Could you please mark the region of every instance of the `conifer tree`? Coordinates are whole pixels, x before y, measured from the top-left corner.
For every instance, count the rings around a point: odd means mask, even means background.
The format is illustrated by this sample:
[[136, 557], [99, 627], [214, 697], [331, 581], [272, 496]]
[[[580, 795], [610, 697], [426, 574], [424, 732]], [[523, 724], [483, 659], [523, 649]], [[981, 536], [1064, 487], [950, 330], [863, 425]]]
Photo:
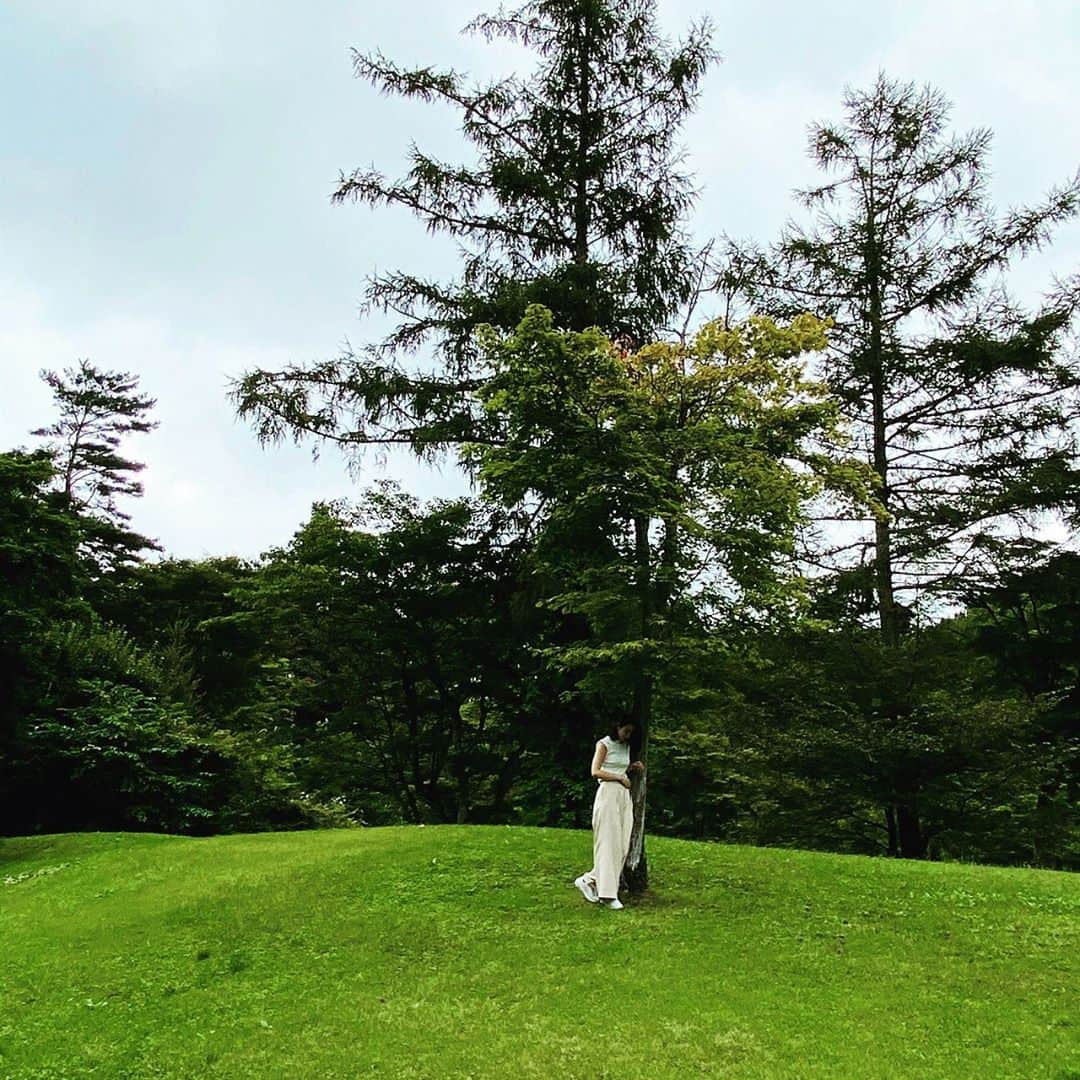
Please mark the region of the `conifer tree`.
[[[578, 330], [594, 325], [631, 346], [641, 345], [665, 325], [691, 293], [695, 258], [683, 225], [694, 196], [689, 178], [679, 171], [678, 131], [697, 101], [702, 77], [716, 59], [707, 18], [694, 25], [683, 42], [671, 45], [656, 30], [655, 0], [532, 0], [513, 12], [479, 16], [465, 31], [516, 42], [535, 53], [538, 65], [529, 76], [511, 75], [484, 85], [470, 85], [462, 74], [426, 67], [407, 71], [381, 55], [354, 54], [355, 73], [387, 94], [450, 105], [459, 112], [462, 134], [478, 153], [475, 165], [443, 164], [412, 145], [409, 174], [393, 181], [371, 167], [342, 175], [333, 200], [406, 209], [434, 233], [455, 237], [464, 251], [460, 277], [445, 284], [397, 271], [369, 278], [362, 314], [377, 310], [399, 313], [404, 319], [385, 340], [316, 365], [247, 373], [234, 387], [239, 412], [253, 421], [261, 440], [310, 436], [336, 441], [348, 451], [367, 446], [406, 445], [421, 454], [433, 454], [482, 435], [465, 403], [476, 388], [474, 328], [483, 323], [509, 330], [518, 324], [530, 302], [549, 307], [558, 326]], [[407, 364], [405, 354], [431, 347], [427, 366]]]
[[810, 127], [811, 156], [834, 178], [797, 195], [815, 217], [808, 227], [791, 222], [770, 250], [728, 242], [717, 286], [742, 293], [757, 308], [782, 319], [808, 309], [835, 322], [823, 374], [848, 411], [883, 487], [882, 500], [892, 518], [875, 520], [872, 540], [860, 537], [827, 553], [870, 552], [875, 609], [885, 641], [895, 643], [910, 619], [916, 595], [950, 595], [975, 575], [996, 574], [996, 564], [1011, 551], [1021, 557], [1029, 546], [1009, 524], [1033, 528], [1039, 511], [1068, 508], [1079, 479], [1075, 420], [1080, 413], [1080, 356], [1067, 354], [1067, 333], [1080, 301], [1080, 278], [1055, 283], [1033, 311], [1011, 298], [1002, 276], [1013, 261], [1047, 244], [1054, 228], [1080, 211], [1080, 173], [1036, 206], [996, 214], [986, 192], [990, 131], [982, 129], [960, 136], [945, 135], [950, 105], [938, 90], [889, 80], [881, 73], [869, 91], [846, 91], [844, 122]]
[[[1022, 566], [1045, 548], [1033, 535], [1041, 512], [1074, 513], [1080, 477], [1076, 421], [1080, 414], [1080, 357], [1068, 351], [1068, 333], [1080, 301], [1080, 278], [1055, 282], [1032, 311], [1012, 299], [1002, 277], [1012, 262], [1048, 243], [1053, 230], [1080, 210], [1080, 173], [1033, 207], [995, 213], [986, 191], [990, 133], [983, 128], [958, 137], [945, 134], [950, 105], [938, 90], [889, 80], [881, 73], [870, 90], [845, 92], [843, 122], [810, 127], [811, 155], [831, 179], [798, 195], [814, 216], [811, 225], [789, 224], [771, 249], [727, 241], [715, 286], [780, 319], [808, 309], [835, 322], [822, 373], [842, 403], [881, 486], [879, 499], [889, 513], [871, 520], [860, 510], [833, 518], [872, 525], [815, 555], [838, 574], [835, 587], [854, 600], [854, 611], [876, 617], [885, 646], [896, 651], [924, 599], [958, 597], [977, 580], [993, 581], [1006, 566]], [[914, 791], [884, 809], [893, 851], [923, 857], [928, 849]], [[906, 707], [901, 696], [890, 706], [898, 717]]]
[[144, 490], [137, 476], [145, 465], [123, 455], [120, 443], [131, 434], [148, 433], [159, 424], [146, 418], [156, 401], [137, 392], [138, 377], [130, 373], [101, 370], [83, 358], [75, 368], [66, 368], [63, 372], [41, 371], [42, 377], [52, 389], [60, 415], [51, 425], [33, 430], [32, 434], [46, 439], [56, 465], [56, 482], [70, 511], [84, 520], [83, 550], [102, 571], [137, 559], [141, 550], [161, 550], [156, 542], [128, 528], [132, 516], [119, 506], [118, 497], [140, 497]]

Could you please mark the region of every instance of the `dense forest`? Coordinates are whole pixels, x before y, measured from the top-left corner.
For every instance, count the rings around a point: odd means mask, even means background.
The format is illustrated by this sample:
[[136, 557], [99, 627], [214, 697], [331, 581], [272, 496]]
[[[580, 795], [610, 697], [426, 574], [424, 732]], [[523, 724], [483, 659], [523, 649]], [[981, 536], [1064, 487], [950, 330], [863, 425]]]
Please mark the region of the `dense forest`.
[[1044, 538], [1047, 520], [1080, 526], [1080, 364], [1075, 335], [1080, 276], [1050, 282], [1034, 306], [1012, 297], [1008, 270], [1080, 211], [1080, 173], [1033, 206], [997, 212], [987, 194], [990, 131], [951, 132], [942, 92], [885, 77], [843, 95], [836, 123], [812, 125], [808, 147], [821, 176], [774, 241], [691, 235], [692, 179], [681, 171], [680, 132], [717, 57], [707, 19], [674, 43], [658, 34], [653, 0], [534, 0], [515, 12], [477, 18], [471, 32], [514, 40], [535, 54], [534, 70], [481, 86], [452, 71], [403, 69], [381, 55], [355, 54], [356, 74], [386, 93], [453, 106], [475, 158], [450, 166], [412, 149], [411, 170], [397, 181], [371, 169], [342, 174], [333, 200], [411, 214], [461, 245], [460, 276], [444, 283], [393, 272], [369, 279], [364, 310], [401, 316], [388, 338], [313, 365], [244, 372], [233, 381], [233, 406], [264, 445], [288, 438], [339, 448], [350, 462], [392, 444], [464, 469], [473, 495], [423, 503], [390, 481], [313, 508], [287, 545], [254, 558], [175, 559], [132, 526], [141, 444], [157, 426], [136, 374], [89, 362], [46, 373], [56, 414], [37, 418], [36, 442], [0, 456], [0, 833], [131, 828], [193, 833], [428, 821], [588, 826], [590, 747], [619, 718], [636, 720], [648, 778], [634, 780], [638, 830], [766, 845], [1080, 869], [1080, 553]]

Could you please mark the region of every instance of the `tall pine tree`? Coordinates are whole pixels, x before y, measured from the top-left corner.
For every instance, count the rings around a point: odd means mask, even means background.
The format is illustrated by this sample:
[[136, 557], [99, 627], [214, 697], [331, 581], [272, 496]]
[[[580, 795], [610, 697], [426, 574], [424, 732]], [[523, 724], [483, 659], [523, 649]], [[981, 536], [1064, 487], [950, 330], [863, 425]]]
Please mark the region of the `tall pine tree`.
[[[460, 113], [462, 134], [478, 151], [474, 165], [446, 165], [411, 147], [412, 167], [405, 177], [391, 181], [373, 168], [342, 175], [334, 200], [406, 208], [432, 232], [455, 237], [465, 254], [460, 277], [444, 284], [399, 271], [369, 278], [363, 311], [393, 311], [404, 319], [384, 341], [320, 364], [248, 373], [236, 383], [234, 400], [263, 440], [310, 435], [339, 442], [345, 449], [399, 443], [425, 455], [483, 435], [466, 404], [476, 387], [474, 328], [482, 322], [508, 330], [517, 325], [531, 302], [551, 309], [557, 325], [578, 330], [593, 326], [637, 346], [654, 337], [691, 293], [695, 261], [683, 225], [694, 195], [689, 179], [679, 171], [678, 131], [698, 98], [702, 76], [716, 59], [707, 19], [692, 27], [685, 41], [671, 46], [657, 31], [653, 0], [533, 0], [514, 12], [476, 18], [465, 30], [517, 42], [537, 54], [536, 71], [473, 87], [458, 73], [428, 67], [406, 71], [380, 55], [355, 54], [355, 73], [386, 93], [450, 105]], [[427, 370], [406, 363], [405, 355], [430, 344], [432, 352]]]
[[[557, 326], [574, 331], [596, 326], [629, 347], [639, 347], [662, 331], [692, 294], [699, 267], [683, 225], [695, 193], [680, 168], [679, 130], [698, 99], [701, 80], [716, 58], [707, 18], [692, 26], [685, 40], [672, 46], [657, 31], [654, 0], [532, 0], [513, 12], [480, 16], [466, 30], [516, 42], [537, 54], [537, 67], [527, 79], [515, 75], [475, 88], [453, 71], [403, 70], [381, 56], [355, 55], [356, 73], [389, 94], [449, 104], [460, 112], [462, 132], [479, 154], [475, 166], [448, 166], [411, 147], [412, 169], [394, 182], [372, 169], [343, 175], [334, 199], [407, 208], [435, 232], [455, 237], [465, 253], [461, 277], [444, 285], [399, 272], [369, 279], [365, 310], [395, 311], [405, 319], [386, 340], [325, 363], [245, 374], [233, 391], [239, 414], [253, 421], [261, 441], [310, 436], [336, 442], [345, 450], [399, 444], [427, 457], [467, 444], [497, 443], [499, 431], [476, 405], [484, 376], [473, 331], [480, 323], [511, 331], [535, 302], [551, 310]], [[634, 714], [640, 730], [647, 726], [652, 688], [642, 671], [635, 693]], [[405, 363], [404, 355], [431, 343], [433, 364], [425, 371]], [[642, 585], [648, 581], [648, 537], [638, 530]], [[650, 600], [643, 586], [641, 620], [646, 625]]]
[[145, 466], [121, 453], [121, 443], [130, 434], [147, 433], [158, 426], [147, 417], [156, 400], [138, 393], [138, 377], [132, 373], [101, 370], [83, 358], [75, 368], [67, 368], [61, 373], [42, 370], [41, 375], [51, 388], [60, 414], [53, 424], [33, 430], [32, 434], [46, 439], [56, 465], [56, 483], [70, 512], [83, 519], [83, 553], [98, 571], [107, 571], [137, 560], [142, 550], [160, 550], [159, 544], [128, 527], [132, 516], [120, 507], [119, 497], [140, 497], [144, 490], [138, 476]]
[[[835, 321], [823, 374], [845, 408], [882, 487], [879, 497], [890, 515], [871, 520], [857, 513], [847, 519], [873, 526], [817, 555], [839, 572], [840, 586], [876, 616], [885, 645], [896, 650], [922, 596], [953, 596], [977, 579], [993, 580], [1003, 564], [1023, 565], [1041, 546], [1031, 537], [1041, 512], [1074, 508], [1079, 475], [1076, 419], [1080, 412], [1080, 357], [1067, 353], [1065, 336], [1080, 302], [1080, 279], [1056, 283], [1033, 311], [1012, 299], [1002, 279], [1011, 262], [1047, 244], [1053, 229], [1080, 210], [1080, 176], [1051, 191], [1039, 206], [996, 214], [987, 195], [988, 130], [947, 137], [948, 104], [939, 91], [879, 77], [869, 90], [846, 92], [844, 121], [811, 127], [811, 155], [831, 179], [798, 195], [814, 217], [806, 227], [791, 223], [770, 250], [728, 242], [716, 286], [780, 318], [808, 308]], [[884, 808], [894, 851], [923, 856], [927, 849], [914, 792]]]

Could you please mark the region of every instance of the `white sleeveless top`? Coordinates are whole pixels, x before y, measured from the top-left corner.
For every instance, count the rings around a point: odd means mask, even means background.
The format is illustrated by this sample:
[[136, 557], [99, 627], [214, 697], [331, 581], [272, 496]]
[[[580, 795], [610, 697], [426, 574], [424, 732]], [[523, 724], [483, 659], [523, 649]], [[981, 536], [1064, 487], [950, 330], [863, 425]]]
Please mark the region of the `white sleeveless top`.
[[[627, 774], [627, 768], [630, 763], [630, 749], [629, 744], [613, 739], [609, 736], [605, 736], [601, 741], [607, 748], [605, 759], [601, 766], [602, 770], [621, 776]], [[598, 782], [604, 782], [598, 778]]]

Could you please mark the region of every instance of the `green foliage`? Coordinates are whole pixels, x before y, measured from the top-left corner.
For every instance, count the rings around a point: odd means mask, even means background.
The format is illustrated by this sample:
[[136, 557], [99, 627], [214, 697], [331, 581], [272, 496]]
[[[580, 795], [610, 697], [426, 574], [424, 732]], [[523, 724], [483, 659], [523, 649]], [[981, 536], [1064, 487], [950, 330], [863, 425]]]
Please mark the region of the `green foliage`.
[[354, 54], [356, 74], [387, 94], [441, 103], [460, 113], [462, 134], [478, 151], [475, 165], [450, 167], [411, 147], [409, 174], [393, 182], [372, 168], [343, 175], [334, 199], [407, 208], [432, 231], [455, 236], [463, 248], [464, 264], [460, 281], [443, 286], [399, 273], [374, 277], [367, 292], [368, 306], [411, 315], [384, 344], [391, 351], [414, 348], [436, 333], [452, 368], [460, 370], [472, 352], [471, 329], [481, 322], [513, 328], [534, 302], [554, 310], [558, 324], [580, 331], [593, 324], [633, 341], [646, 341], [689, 293], [693, 264], [682, 225], [694, 198], [690, 179], [679, 171], [678, 131], [699, 98], [701, 79], [717, 59], [708, 18], [691, 27], [686, 40], [672, 45], [658, 33], [655, 0], [574, 0], [557, 4], [530, 0], [514, 11], [479, 16], [466, 29], [489, 40], [504, 39], [533, 52], [533, 71], [471, 88], [459, 73], [425, 68], [406, 71], [379, 54]]
[[42, 451], [32, 454], [17, 451], [0, 454], [0, 687], [0, 764], [23, 711], [34, 701], [42, 680], [48, 679], [35, 644], [52, 617], [79, 606], [77, 549], [79, 537], [78, 522], [65, 512], [59, 500], [49, 489], [56, 470], [50, 456]]
[[[248, 372], [234, 383], [232, 395], [239, 414], [251, 422], [263, 443], [288, 437], [335, 443], [353, 460], [366, 447], [400, 444], [430, 459], [487, 436], [470, 404], [483, 376], [477, 365], [476, 326], [487, 324], [511, 331], [534, 303], [553, 311], [557, 325], [578, 331], [597, 325], [616, 338], [639, 344], [651, 339], [688, 299], [697, 274], [685, 222], [694, 199], [690, 179], [679, 170], [678, 133], [698, 99], [702, 78], [718, 57], [711, 44], [711, 24], [704, 18], [675, 45], [665, 40], [657, 27], [655, 0], [572, 0], [555, 4], [531, 0], [516, 11], [478, 17], [468, 29], [517, 43], [536, 57], [531, 72], [472, 87], [460, 73], [427, 67], [406, 70], [379, 54], [354, 54], [356, 74], [387, 94], [447, 105], [461, 117], [462, 133], [476, 150], [473, 164], [447, 166], [411, 146], [409, 173], [394, 181], [372, 167], [343, 174], [334, 199], [408, 210], [432, 232], [455, 238], [464, 259], [459, 278], [445, 284], [398, 271], [370, 277], [362, 312], [400, 315], [404, 321], [380, 344], [311, 365]], [[401, 358], [433, 342], [440, 360], [430, 372]]]
[[312, 789], [340, 797], [366, 821], [496, 819], [507, 813], [506, 798], [522, 751], [518, 728], [524, 649], [520, 641], [522, 613], [511, 606], [518, 555], [506, 532], [505, 516], [464, 500], [438, 502], [424, 508], [387, 485], [352, 506], [319, 504], [287, 549], [271, 552], [264, 568], [238, 591], [245, 610], [233, 618], [261, 627], [261, 671], [244, 705], [233, 712], [230, 723], [244, 729], [269, 728], [277, 739], [295, 744], [301, 776]]
[[190, 710], [193, 674], [182, 656], [180, 666], [139, 646], [128, 632], [94, 616], [76, 621], [53, 621], [35, 642], [38, 659], [50, 676], [20, 721], [5, 762], [10, 777], [4, 792], [6, 829], [51, 831], [75, 828], [129, 828], [202, 833], [243, 829], [348, 823], [348, 813], [302, 793], [288, 748], [273, 746], [257, 733], [218, 730]]
[[126, 568], [113, 575], [96, 607], [106, 619], [128, 631], [143, 648], [154, 652], [176, 686], [167, 692], [181, 697], [195, 713], [220, 719], [248, 701], [249, 687], [257, 672], [263, 637], [257, 624], [232, 617], [241, 610], [240, 589], [256, 572], [256, 565], [233, 557], [198, 560], [166, 559]]
[[215, 768], [212, 751], [189, 731], [182, 707], [165, 705], [136, 687], [99, 680], [79, 680], [75, 689], [81, 704], [59, 708], [50, 717], [30, 717], [24, 741], [27, 758], [24, 768], [37, 778], [49, 801], [33, 808], [31, 818], [53, 828], [72, 821], [93, 829], [121, 828], [200, 833], [213, 827], [213, 813], [203, 802], [206, 774]]
[[1030, 699], [1012, 687], [993, 686], [990, 666], [972, 653], [970, 629], [946, 623], [904, 643], [901, 652], [885, 649], [875, 631], [801, 631], [752, 638], [738, 649], [716, 650], [698, 670], [693, 696], [659, 694], [652, 747], [654, 827], [675, 834], [873, 854], [900, 854], [901, 806], [917, 816], [929, 857], [1076, 868], [1080, 819], [1064, 778], [1077, 750], [1072, 742], [1047, 738], [1046, 723], [1054, 703], [1050, 697]]
[[551, 663], [575, 670], [578, 688], [596, 702], [606, 684], [628, 690], [643, 667], [664, 680], [679, 648], [696, 649], [702, 617], [722, 623], [786, 618], [799, 607], [805, 586], [790, 557], [806, 501], [827, 486], [861, 502], [873, 502], [869, 472], [852, 460], [833, 465], [808, 444], [823, 431], [840, 438], [836, 408], [821, 386], [803, 379], [799, 356], [824, 345], [826, 326], [807, 315], [782, 328], [764, 318], [736, 327], [708, 323], [688, 346], [655, 344], [628, 355], [596, 329], [578, 333], [556, 329], [551, 312], [535, 305], [511, 335], [484, 328], [477, 334], [491, 374], [478, 394], [494, 439], [464, 447], [463, 456], [488, 498], [508, 507], [529, 507], [537, 536], [531, 564], [554, 588], [537, 601], [548, 610], [584, 618], [591, 635], [548, 645], [540, 652]]
[[[760, 311], [784, 320], [810, 307], [835, 323], [821, 369], [858, 437], [868, 448], [889, 514], [887, 525], [874, 524], [875, 583], [884, 634], [892, 641], [902, 632], [903, 609], [941, 597], [955, 601], [974, 580], [993, 581], [1000, 568], [1029, 565], [1040, 510], [1075, 515], [1078, 484], [1075, 404], [1080, 368], [1071, 335], [1080, 303], [1080, 276], [1056, 281], [1031, 311], [1009, 296], [1005, 275], [1017, 260], [1047, 244], [1054, 231], [1080, 214], [1080, 173], [1050, 191], [1036, 204], [999, 213], [988, 200], [990, 130], [948, 133], [950, 105], [939, 89], [889, 79], [880, 72], [871, 86], [845, 91], [841, 121], [812, 125], [809, 152], [824, 176], [819, 184], [796, 194], [808, 214], [806, 223], [791, 222], [770, 249], [728, 243], [717, 284]], [[822, 561], [841, 570], [851, 570], [830, 555]]]

